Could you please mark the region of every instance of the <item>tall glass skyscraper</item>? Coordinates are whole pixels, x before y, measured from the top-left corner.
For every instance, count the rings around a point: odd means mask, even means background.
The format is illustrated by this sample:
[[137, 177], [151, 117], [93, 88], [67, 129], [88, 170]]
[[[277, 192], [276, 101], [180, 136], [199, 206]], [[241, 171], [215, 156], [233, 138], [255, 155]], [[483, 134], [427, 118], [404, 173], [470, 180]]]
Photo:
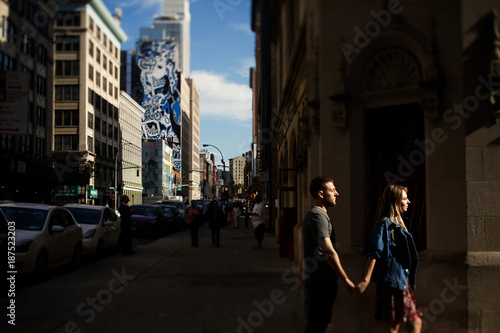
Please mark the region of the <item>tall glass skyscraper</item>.
[[189, 0], [164, 0], [164, 8], [161, 16], [156, 17], [151, 28], [141, 28], [141, 41], [156, 40], [173, 40], [178, 46], [177, 48], [178, 52], [177, 56], [178, 62], [176, 65], [176, 69], [182, 72], [184, 77], [189, 77], [190, 73], [190, 17]]

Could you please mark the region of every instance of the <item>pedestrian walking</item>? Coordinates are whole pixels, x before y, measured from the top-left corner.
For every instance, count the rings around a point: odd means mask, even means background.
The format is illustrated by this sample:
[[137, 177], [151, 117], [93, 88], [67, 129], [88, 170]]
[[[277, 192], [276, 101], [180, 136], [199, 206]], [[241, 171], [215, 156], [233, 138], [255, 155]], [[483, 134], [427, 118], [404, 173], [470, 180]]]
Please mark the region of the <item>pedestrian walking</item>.
[[206, 213], [209, 224], [211, 230], [212, 240], [212, 246], [216, 247], [220, 247], [220, 231], [221, 227], [225, 226], [226, 222], [226, 217], [221, 208], [219, 208], [217, 201], [213, 200], [211, 204]]
[[233, 211], [232, 211], [234, 226], [234, 228], [238, 228], [239, 226], [239, 221], [241, 214], [241, 210], [240, 206], [238, 202], [235, 202], [233, 206]]
[[188, 220], [190, 231], [191, 238], [191, 242], [193, 247], [197, 247], [198, 245], [198, 241], [199, 229], [202, 223], [203, 218], [202, 213], [198, 208], [196, 205], [196, 201], [192, 200], [188, 215]]
[[306, 275], [305, 286], [307, 293], [308, 301], [306, 333], [324, 333], [331, 321], [333, 308], [337, 293], [339, 277], [344, 285], [352, 295], [355, 291], [355, 286], [348, 277], [341, 264], [336, 248], [335, 230], [327, 213], [327, 208], [336, 206], [336, 200], [339, 195], [331, 178], [323, 177], [315, 177], [310, 184], [310, 192], [314, 200], [314, 204], [308, 211], [303, 220], [302, 229], [304, 245], [304, 258]]
[[121, 203], [119, 209], [120, 216], [121, 222], [120, 226], [121, 228], [121, 244], [122, 254], [127, 255], [136, 254], [132, 247], [132, 240], [131, 219], [132, 211], [128, 205], [128, 203], [130, 200], [128, 196], [124, 195], [121, 199]]
[[265, 223], [264, 214], [265, 210], [265, 206], [262, 200], [260, 195], [256, 195], [255, 200], [255, 204], [251, 213], [252, 219], [252, 223], [254, 230], [254, 236], [257, 241], [257, 246], [253, 249], [262, 249], [262, 242], [264, 237]]
[[375, 318], [386, 323], [386, 332], [396, 333], [404, 321], [409, 327], [409, 332], [420, 333], [422, 325], [421, 313], [417, 308], [413, 292], [415, 290], [416, 274], [418, 263], [418, 255], [412, 235], [408, 232], [402, 216], [408, 209], [410, 202], [407, 195], [408, 188], [395, 185], [389, 185], [384, 190], [380, 204], [380, 212], [377, 223], [363, 252], [364, 256], [367, 257], [364, 277], [357, 287], [360, 293], [364, 292], [371, 280], [376, 283], [376, 305]]

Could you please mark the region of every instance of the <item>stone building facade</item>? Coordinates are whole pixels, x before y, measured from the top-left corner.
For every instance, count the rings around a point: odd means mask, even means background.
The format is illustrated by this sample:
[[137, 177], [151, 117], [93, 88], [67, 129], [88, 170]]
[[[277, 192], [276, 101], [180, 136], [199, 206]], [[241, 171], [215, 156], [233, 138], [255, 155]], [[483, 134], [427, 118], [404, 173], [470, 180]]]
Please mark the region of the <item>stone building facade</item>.
[[[408, 187], [411, 206], [408, 225], [417, 242], [420, 258], [416, 296], [422, 310], [425, 332], [493, 332], [500, 322], [500, 204], [500, 123], [499, 103], [500, 83], [500, 34], [497, 1], [348, 1], [255, 1], [252, 5], [252, 27], [256, 34], [256, 71], [253, 84], [255, 114], [259, 120], [255, 133], [258, 144], [260, 172], [269, 172], [269, 181], [261, 185], [269, 202], [279, 202], [279, 207], [270, 212], [271, 224], [275, 225], [280, 244], [280, 255], [291, 258], [300, 265], [302, 258], [301, 219], [313, 202], [307, 190], [311, 179], [319, 175], [332, 177], [340, 194], [336, 207], [329, 210], [336, 232], [341, 259], [351, 279], [358, 280], [364, 267], [364, 259], [360, 254], [374, 224], [380, 195], [387, 183], [398, 183]], [[374, 327], [373, 312], [375, 289], [372, 285], [365, 294], [354, 299], [341, 289], [333, 313], [332, 332], [372, 332]]]

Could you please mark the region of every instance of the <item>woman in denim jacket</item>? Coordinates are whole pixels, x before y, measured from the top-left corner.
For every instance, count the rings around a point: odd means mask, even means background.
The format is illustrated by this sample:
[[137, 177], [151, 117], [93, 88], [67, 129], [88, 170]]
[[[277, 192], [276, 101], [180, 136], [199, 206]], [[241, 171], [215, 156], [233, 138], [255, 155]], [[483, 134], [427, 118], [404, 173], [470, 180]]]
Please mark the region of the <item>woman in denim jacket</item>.
[[418, 263], [418, 256], [412, 236], [408, 231], [403, 221], [403, 215], [407, 210], [410, 202], [407, 195], [407, 188], [395, 185], [388, 185], [384, 191], [382, 196], [378, 221], [362, 254], [367, 258], [364, 278], [358, 285], [359, 293], [363, 292], [372, 280], [377, 284], [376, 295], [376, 309], [375, 318], [388, 323], [388, 332], [398, 332], [401, 322], [407, 323], [410, 327], [410, 333], [420, 333], [422, 324], [421, 313], [417, 308], [413, 294], [415, 287], [416, 271]]

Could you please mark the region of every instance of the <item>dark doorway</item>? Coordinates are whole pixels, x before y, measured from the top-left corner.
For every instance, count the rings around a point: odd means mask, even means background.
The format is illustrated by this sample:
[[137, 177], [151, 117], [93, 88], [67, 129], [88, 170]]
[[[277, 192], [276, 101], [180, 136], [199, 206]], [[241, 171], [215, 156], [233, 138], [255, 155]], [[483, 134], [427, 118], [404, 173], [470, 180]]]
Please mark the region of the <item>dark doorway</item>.
[[425, 182], [425, 171], [424, 120], [423, 113], [418, 104], [410, 104], [397, 106], [366, 110], [365, 117], [367, 176], [367, 182], [368, 188], [364, 230], [365, 242], [368, 238], [377, 220], [379, 200], [385, 187], [390, 184], [396, 184], [408, 187], [408, 196], [411, 203], [405, 217], [409, 220], [404, 222], [415, 240], [418, 251], [426, 248]]

